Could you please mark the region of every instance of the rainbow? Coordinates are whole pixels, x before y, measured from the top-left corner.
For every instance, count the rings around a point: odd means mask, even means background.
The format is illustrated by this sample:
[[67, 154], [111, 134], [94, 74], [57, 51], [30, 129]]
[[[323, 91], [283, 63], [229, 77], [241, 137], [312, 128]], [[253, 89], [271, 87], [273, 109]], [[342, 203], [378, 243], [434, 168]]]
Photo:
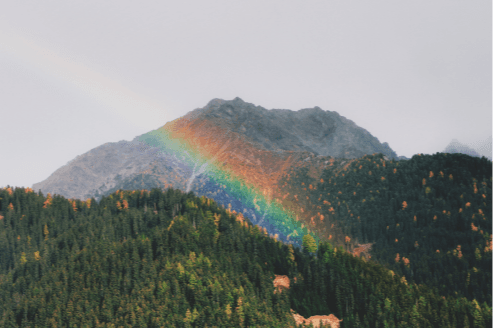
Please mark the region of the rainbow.
[[[76, 91], [92, 99], [101, 104], [108, 110], [141, 128], [148, 129], [150, 122], [161, 121], [170, 121], [170, 117], [164, 117], [168, 113], [162, 110], [163, 106], [144, 98], [125, 87], [119, 82], [109, 78], [98, 72], [49, 48], [41, 46], [35, 42], [1, 26], [0, 31], [0, 52], [13, 62], [20, 62], [22, 66], [33, 72], [64, 86], [70, 86]], [[298, 220], [295, 214], [285, 209], [275, 201], [270, 201], [257, 186], [247, 183], [239, 176], [222, 168], [215, 160], [214, 156], [201, 152], [200, 147], [194, 147], [191, 141], [185, 136], [175, 136], [163, 127], [141, 136], [139, 140], [150, 146], [159, 148], [162, 152], [180, 156], [186, 154], [186, 164], [193, 169], [185, 191], [190, 191], [191, 185], [195, 177], [204, 173], [213, 184], [221, 187], [223, 192], [240, 201], [242, 206], [234, 205], [232, 209], [241, 213], [243, 209], [247, 208], [252, 216], [246, 215], [249, 219], [261, 218], [254, 220], [272, 232], [278, 232], [280, 239], [300, 246], [302, 237], [309, 232], [318, 242], [318, 237]]]
[[[211, 182], [220, 187], [223, 191], [242, 203], [240, 206], [230, 208], [240, 213], [245, 212], [244, 209], [249, 209], [250, 217], [246, 215], [250, 220], [258, 222], [260, 227], [264, 227], [268, 230], [275, 233], [280, 240], [300, 246], [304, 235], [309, 233], [318, 243], [320, 239], [317, 235], [301, 222], [297, 218], [296, 214], [283, 208], [278, 202], [269, 200], [259, 188], [244, 181], [245, 180], [233, 173], [225, 170], [215, 159], [213, 155], [209, 155], [205, 152], [201, 152], [200, 147], [196, 147], [186, 136], [176, 137], [172, 131], [163, 127], [139, 137], [140, 141], [151, 147], [157, 147], [162, 152], [172, 156], [187, 154], [185, 161], [190, 168], [194, 168], [191, 179], [200, 174], [205, 174]], [[188, 184], [187, 192], [190, 190], [190, 184]], [[258, 219], [251, 220], [253, 215]], [[227, 204], [222, 204], [218, 201], [220, 205], [227, 206]]]

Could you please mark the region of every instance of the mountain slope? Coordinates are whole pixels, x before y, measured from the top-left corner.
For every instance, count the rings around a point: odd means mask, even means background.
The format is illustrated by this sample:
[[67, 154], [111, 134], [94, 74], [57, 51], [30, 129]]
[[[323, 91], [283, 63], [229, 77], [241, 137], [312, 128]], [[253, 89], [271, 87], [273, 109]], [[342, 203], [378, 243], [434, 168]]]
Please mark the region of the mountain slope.
[[[243, 179], [247, 180], [260, 189], [266, 189], [277, 181], [284, 167], [292, 165], [291, 152], [309, 152], [319, 155], [352, 158], [379, 152], [391, 158], [397, 157], [386, 143], [382, 144], [368, 132], [335, 112], [324, 111], [317, 107], [296, 112], [285, 110], [269, 110], [243, 102], [239, 97], [231, 101], [215, 99], [203, 108], [194, 110], [182, 118], [169, 123], [157, 131], [165, 131], [169, 140], [163, 141], [169, 145], [174, 140], [190, 144], [195, 152], [203, 155], [201, 165], [214, 156], [213, 162], [224, 163]], [[171, 149], [163, 145], [161, 140], [152, 143], [153, 131], [128, 142], [108, 143], [83, 154], [55, 172], [46, 180], [33, 185], [33, 189], [63, 195], [70, 198], [85, 198], [102, 194], [117, 186], [120, 180], [131, 179], [143, 174], [153, 174], [159, 170], [160, 174], [158, 188], [172, 185], [183, 190], [192, 189], [186, 182], [195, 177], [194, 167], [198, 158], [191, 158], [181, 149]], [[255, 176], [248, 174], [252, 169], [257, 172]], [[233, 157], [236, 163], [230, 163]], [[272, 183], [263, 183], [266, 179]], [[240, 165], [244, 167], [243, 174]]]
[[371, 259], [405, 276], [409, 280], [434, 286], [444, 295], [458, 295], [491, 304], [492, 254], [492, 163], [484, 158], [480, 159], [461, 154], [414, 155], [409, 161], [387, 161], [380, 155], [371, 155], [349, 161], [343, 165], [327, 166], [319, 176], [310, 174], [311, 165], [306, 161], [302, 167], [293, 169], [279, 184], [279, 193], [273, 196], [282, 205], [298, 213], [301, 222], [319, 235], [350, 251], [360, 243], [372, 243]]
[[[306, 317], [334, 314], [342, 319], [341, 327], [484, 327], [491, 327], [491, 306], [455, 296], [442, 297], [427, 286], [413, 284], [398, 274], [323, 243], [319, 245], [316, 256], [275, 240], [237, 215], [220, 207], [212, 200], [170, 189], [165, 192], [155, 189], [151, 191], [118, 191], [98, 201], [68, 200], [62, 197], [45, 197], [23, 188], [7, 188], [0, 191], [0, 327], [88, 326], [93, 327], [295, 327], [290, 308]], [[286, 275], [292, 283], [289, 290], [275, 292], [273, 281], [276, 275]]]
[[[290, 170], [304, 161], [317, 162], [319, 172], [334, 157], [354, 158], [366, 154], [381, 152], [391, 158], [397, 157], [386, 143], [382, 144], [365, 130], [334, 112], [324, 111], [319, 108], [303, 109], [297, 112], [286, 110], [267, 110], [236, 98], [230, 101], [215, 99], [203, 108], [197, 109], [161, 128], [142, 135], [129, 142], [109, 143], [94, 149], [78, 157], [52, 174], [48, 179], [33, 186], [35, 190], [81, 199], [105, 195], [120, 189], [145, 189], [174, 187], [187, 192], [191, 191], [214, 199], [220, 204], [242, 213], [255, 223], [267, 228], [269, 232], [285, 239], [298, 224], [293, 216], [288, 215], [271, 203], [272, 195], [276, 193], [280, 179]], [[300, 235], [291, 238], [299, 240]], [[315, 156], [318, 161], [310, 161]], [[298, 228], [298, 232], [307, 230]]]

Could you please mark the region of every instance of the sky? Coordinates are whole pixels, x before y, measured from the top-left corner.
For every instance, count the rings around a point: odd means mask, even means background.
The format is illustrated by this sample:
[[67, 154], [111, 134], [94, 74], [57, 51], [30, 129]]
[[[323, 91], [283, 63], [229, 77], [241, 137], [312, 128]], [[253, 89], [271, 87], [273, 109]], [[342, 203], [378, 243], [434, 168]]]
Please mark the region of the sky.
[[432, 154], [443, 150], [454, 139], [471, 146], [492, 138], [492, 1], [417, 0], [409, 1], [382, 0], [362, 1], [231, 1], [99, 1], [12, 1], [0, 6], [0, 186], [31, 187], [77, 156], [105, 143], [132, 139], [207, 104], [213, 97], [229, 100], [239, 97], [246, 101], [268, 109], [277, 108], [296, 110], [317, 106], [325, 110], [335, 111], [367, 130], [382, 142], [387, 142], [397, 154], [409, 157], [418, 153]]

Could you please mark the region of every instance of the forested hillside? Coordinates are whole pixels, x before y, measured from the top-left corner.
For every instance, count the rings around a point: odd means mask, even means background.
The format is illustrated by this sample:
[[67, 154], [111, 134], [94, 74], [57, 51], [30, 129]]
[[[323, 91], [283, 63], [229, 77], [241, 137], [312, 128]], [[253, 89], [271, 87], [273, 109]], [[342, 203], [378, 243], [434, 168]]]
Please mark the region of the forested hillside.
[[411, 160], [398, 161], [386, 160], [380, 153], [353, 160], [334, 161], [321, 174], [311, 174], [312, 166], [308, 160], [305, 165], [292, 171], [281, 182], [279, 199], [287, 208], [300, 206], [305, 213], [305, 224], [336, 245], [340, 245], [350, 251], [359, 243], [372, 243], [371, 260], [384, 265], [395, 272], [404, 275], [407, 280], [437, 288], [440, 295], [455, 295], [491, 305], [492, 275], [492, 162], [484, 158], [480, 159], [460, 154], [415, 155]]
[[[435, 289], [413, 283], [400, 275], [374, 263], [370, 263], [328, 243], [321, 243], [316, 251], [309, 253], [308, 247], [302, 251], [268, 237], [265, 232], [238, 215], [219, 206], [212, 200], [170, 189], [166, 191], [154, 190], [118, 191], [100, 200], [68, 200], [60, 196], [42, 195], [23, 188], [5, 188], [0, 191], [0, 327], [66, 327], [70, 326], [111, 327], [295, 327], [290, 308], [307, 317], [314, 314], [334, 314], [341, 320], [341, 327], [491, 327], [491, 308], [485, 303], [453, 295], [443, 296]], [[273, 274], [286, 274], [294, 283], [289, 291], [274, 293]], [[488, 254], [481, 252], [484, 260]]]

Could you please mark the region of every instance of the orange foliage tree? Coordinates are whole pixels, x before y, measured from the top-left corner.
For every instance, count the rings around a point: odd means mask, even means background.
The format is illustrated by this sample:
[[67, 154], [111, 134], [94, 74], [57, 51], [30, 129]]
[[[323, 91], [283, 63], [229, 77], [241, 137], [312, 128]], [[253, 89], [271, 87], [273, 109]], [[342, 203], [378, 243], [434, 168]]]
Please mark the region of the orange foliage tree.
[[48, 193], [47, 196], [46, 200], [45, 200], [43, 208], [47, 208], [47, 206], [52, 204], [52, 198], [50, 193]]

